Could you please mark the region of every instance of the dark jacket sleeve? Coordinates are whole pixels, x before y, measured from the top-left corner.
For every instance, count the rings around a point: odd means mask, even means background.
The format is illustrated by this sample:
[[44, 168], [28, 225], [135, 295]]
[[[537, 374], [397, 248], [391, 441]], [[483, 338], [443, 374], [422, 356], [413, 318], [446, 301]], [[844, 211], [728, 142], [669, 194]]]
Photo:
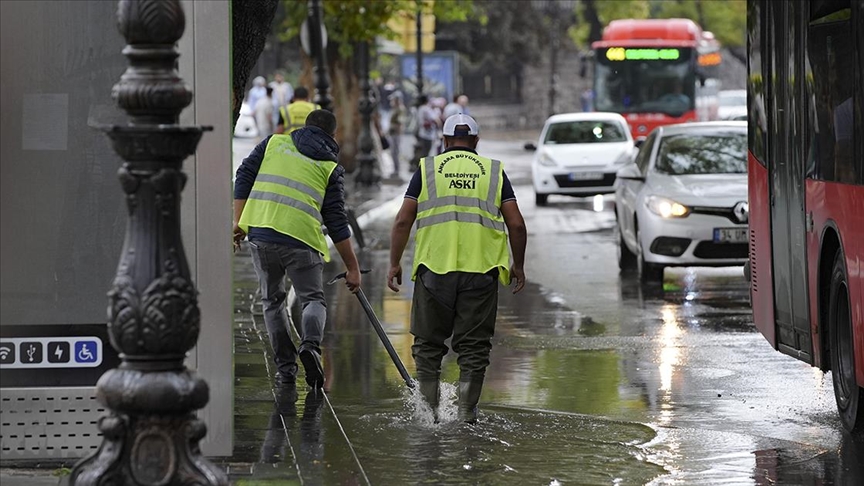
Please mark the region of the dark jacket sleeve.
[[249, 156], [244, 159], [237, 171], [235, 176], [234, 199], [243, 200], [247, 199], [251, 191], [263, 160], [267, 145], [270, 139], [269, 135], [257, 145], [252, 151]]
[[350, 237], [351, 233], [348, 224], [348, 220], [345, 208], [344, 177], [344, 168], [339, 164], [331, 174], [325, 194], [322, 205], [321, 213], [323, 221], [328, 230], [328, 234], [334, 243], [338, 243]]

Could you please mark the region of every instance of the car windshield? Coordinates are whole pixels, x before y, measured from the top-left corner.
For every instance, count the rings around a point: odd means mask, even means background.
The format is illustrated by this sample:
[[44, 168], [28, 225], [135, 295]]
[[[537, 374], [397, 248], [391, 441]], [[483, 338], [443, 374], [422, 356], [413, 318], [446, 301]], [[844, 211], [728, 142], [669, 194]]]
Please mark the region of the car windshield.
[[718, 132], [709, 134], [687, 134], [673, 135], [663, 138], [658, 152], [655, 168], [658, 172], [673, 175], [712, 174], [742, 174], [747, 172], [747, 138], [745, 132]]
[[624, 142], [627, 140], [626, 131], [621, 124], [613, 121], [588, 121], [582, 120], [553, 123], [548, 127], [543, 144], [570, 144]]

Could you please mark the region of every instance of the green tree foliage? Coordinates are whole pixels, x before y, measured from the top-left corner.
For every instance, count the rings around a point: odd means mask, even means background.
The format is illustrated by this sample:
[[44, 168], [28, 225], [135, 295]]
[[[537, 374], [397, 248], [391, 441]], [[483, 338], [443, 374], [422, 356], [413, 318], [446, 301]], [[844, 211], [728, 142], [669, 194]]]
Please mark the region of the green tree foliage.
[[[440, 0], [436, 1], [424, 0], [346, 0], [340, 1], [328, 0], [323, 2], [323, 17], [329, 41], [338, 45], [338, 51], [341, 57], [348, 58], [353, 54], [353, 45], [357, 42], [373, 41], [380, 36], [392, 38], [396, 35], [386, 24], [392, 19], [401, 16], [413, 19], [419, 7], [425, 13], [432, 12], [438, 21], [447, 22], [464, 22], [479, 13], [472, 1], [458, 0]], [[299, 35], [301, 23], [307, 18], [307, 0], [285, 0], [286, 17], [281, 38], [287, 40]]]
[[746, 17], [746, 6], [743, 0], [584, 0], [577, 5], [576, 10], [579, 22], [570, 28], [569, 34], [576, 44], [585, 47], [601, 38], [603, 29], [610, 21], [618, 19], [673, 18], [689, 18], [698, 23], [703, 29], [713, 32], [716, 38], [726, 47], [739, 47], [745, 45]]

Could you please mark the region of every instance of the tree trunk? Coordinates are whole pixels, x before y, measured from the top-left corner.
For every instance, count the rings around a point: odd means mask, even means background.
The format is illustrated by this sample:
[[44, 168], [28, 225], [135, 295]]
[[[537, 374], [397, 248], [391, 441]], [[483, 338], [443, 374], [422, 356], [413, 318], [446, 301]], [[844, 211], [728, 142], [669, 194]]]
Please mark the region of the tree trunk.
[[584, 0], [584, 17], [589, 25], [588, 45], [590, 46], [593, 42], [598, 41], [602, 39], [602, 34], [603, 26], [600, 20], [595, 3], [595, 0]]
[[[360, 118], [358, 106], [360, 92], [359, 85], [353, 64], [353, 58], [343, 60], [338, 53], [338, 47], [332, 44], [327, 47], [328, 68], [331, 82], [329, 93], [333, 101], [333, 110], [337, 120], [337, 128], [336, 139], [340, 147], [339, 162], [349, 174], [356, 169], [356, 157], [359, 150], [357, 143], [360, 130]], [[304, 54], [304, 70], [299, 79], [300, 84], [310, 89], [310, 93], [314, 92], [313, 60]]]
[[232, 128], [236, 123], [242, 103], [245, 96], [247, 82], [251, 71], [257, 62], [264, 48], [280, 0], [231, 0], [232, 20], [232, 54], [233, 88], [232, 107], [233, 115]]

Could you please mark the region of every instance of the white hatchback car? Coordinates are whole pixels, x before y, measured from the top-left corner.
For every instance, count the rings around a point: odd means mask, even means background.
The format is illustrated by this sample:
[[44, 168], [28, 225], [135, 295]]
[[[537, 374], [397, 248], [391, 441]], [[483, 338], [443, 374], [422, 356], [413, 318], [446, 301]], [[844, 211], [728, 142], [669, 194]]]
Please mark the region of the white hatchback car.
[[622, 270], [637, 269], [643, 283], [661, 283], [666, 266], [724, 266], [743, 265], [748, 257], [747, 128], [746, 122], [706, 122], [659, 127], [650, 134], [632, 164], [623, 167], [618, 173], [619, 184], [616, 193], [616, 216], [619, 233], [619, 265]]
[[550, 193], [574, 196], [588, 196], [613, 193], [617, 170], [633, 160], [636, 150], [627, 122], [621, 115], [614, 113], [589, 112], [554, 115], [548, 118], [542, 130], [532, 164], [532, 176], [537, 206], [545, 206]]

